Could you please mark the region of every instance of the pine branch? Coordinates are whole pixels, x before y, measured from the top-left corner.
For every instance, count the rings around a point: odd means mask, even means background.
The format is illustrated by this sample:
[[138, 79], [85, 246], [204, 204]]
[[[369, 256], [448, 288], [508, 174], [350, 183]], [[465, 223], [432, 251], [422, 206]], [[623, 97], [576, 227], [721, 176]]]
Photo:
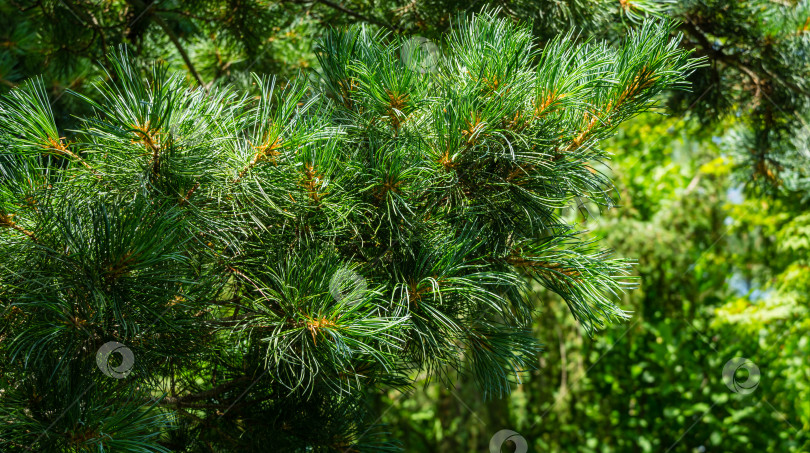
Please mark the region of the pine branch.
[[[48, 393], [48, 408], [72, 408], [53, 434], [40, 439], [70, 450], [101, 443], [112, 449], [135, 442], [146, 451], [166, 450], [154, 437], [169, 430], [166, 417], [171, 409], [181, 419], [182, 435], [200, 443], [200, 430], [215, 426], [211, 448], [240, 448], [247, 442], [294, 448], [345, 448], [391, 450], [391, 443], [364, 435], [369, 426], [358, 403], [369, 387], [408, 389], [419, 372], [448, 381], [455, 374], [470, 374], [486, 395], [505, 395], [532, 365], [540, 346], [530, 333], [535, 301], [528, 297], [529, 276], [565, 300], [572, 314], [589, 333], [629, 316], [616, 304], [621, 292], [632, 288], [628, 261], [614, 258], [564, 220], [560, 212], [573, 201], [586, 198], [607, 205], [613, 204], [611, 179], [594, 169], [609, 157], [598, 146], [621, 122], [655, 105], [656, 96], [668, 88], [685, 88], [684, 78], [696, 65], [670, 36], [672, 24], [647, 22], [617, 48], [560, 37], [539, 50], [529, 29], [488, 12], [463, 19], [446, 40], [444, 59], [423, 59], [407, 43], [361, 27], [327, 32], [316, 48], [321, 72], [285, 82], [255, 77], [255, 92], [240, 94], [229, 88], [200, 89], [158, 63], [144, 71], [123, 48], [110, 56], [111, 72], [97, 86], [98, 96], [76, 95], [92, 113], [82, 119], [69, 146], [60, 135], [40, 84], [15, 88], [0, 104], [0, 139], [10, 152], [0, 152], [0, 226], [16, 234], [0, 235], [2, 301], [13, 301], [17, 321], [4, 328], [0, 352], [11, 373], [37, 378], [9, 388], [11, 412], [0, 412], [0, 425], [13, 420], [14, 443], [50, 429], [51, 419], [36, 408], [31, 395], [64, 384], [64, 390]], [[95, 352], [111, 341], [129, 347], [135, 362], [114, 387], [100, 385], [114, 373]], [[156, 402], [147, 395], [168, 388], [170, 395]], [[55, 165], [50, 156], [68, 157], [68, 165]], [[252, 420], [279, 420], [259, 428]], [[72, 376], [94, 383], [76, 387]]]

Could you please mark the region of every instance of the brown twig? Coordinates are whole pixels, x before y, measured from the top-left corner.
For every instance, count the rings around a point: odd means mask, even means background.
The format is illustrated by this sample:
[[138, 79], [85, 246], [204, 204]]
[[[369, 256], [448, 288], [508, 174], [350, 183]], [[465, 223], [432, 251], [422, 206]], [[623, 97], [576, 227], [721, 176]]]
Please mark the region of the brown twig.
[[0, 213], [0, 227], [10, 228], [23, 234], [31, 238], [34, 242], [38, 242], [36, 237], [33, 232], [27, 230], [23, 228], [16, 224], [13, 220], [13, 214]]
[[229, 381], [207, 390], [197, 393], [184, 395], [179, 397], [169, 396], [162, 399], [160, 404], [173, 405], [189, 407], [203, 407], [201, 406], [190, 406], [188, 403], [199, 401], [215, 397], [236, 386], [242, 383], [253, 380], [250, 376], [242, 376], [240, 377]]
[[[177, 37], [165, 21], [157, 14], [153, 11], [149, 11], [148, 15], [157, 23], [170, 39], [180, 54], [190, 72], [199, 85], [204, 88], [206, 86], [190, 59], [187, 53]], [[147, 7], [142, 0], [131, 0], [135, 5], [145, 11]], [[150, 7], [155, 4], [154, 3], [150, 5]]]

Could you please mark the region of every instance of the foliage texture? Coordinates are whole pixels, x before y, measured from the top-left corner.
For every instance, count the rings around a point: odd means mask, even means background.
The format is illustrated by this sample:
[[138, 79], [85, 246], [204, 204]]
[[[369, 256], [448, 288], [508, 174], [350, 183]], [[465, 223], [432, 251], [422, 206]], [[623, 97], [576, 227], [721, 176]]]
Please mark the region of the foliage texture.
[[[612, 206], [615, 193], [604, 163], [610, 156], [598, 146], [622, 122], [652, 107], [661, 90], [686, 87], [685, 77], [699, 64], [673, 38], [673, 23], [647, 20], [618, 46], [560, 36], [540, 48], [528, 28], [486, 13], [463, 18], [445, 38], [443, 57], [430, 61], [399, 38], [358, 26], [326, 33], [315, 48], [320, 72], [285, 82], [255, 76], [253, 90], [192, 86], [161, 63], [142, 69], [123, 48], [108, 56], [109, 70], [92, 95], [72, 93], [88, 112], [68, 135], [54, 120], [44, 83], [32, 79], [6, 94], [0, 107], [0, 172], [0, 301], [2, 308], [0, 440], [8, 451], [261, 451], [271, 444], [276, 451], [387, 451], [396, 447], [365, 413], [362, 396], [374, 388], [407, 390], [417, 372], [443, 381], [458, 374], [474, 379], [486, 395], [503, 395], [533, 363], [540, 344], [530, 331], [534, 310], [526, 277], [558, 295], [587, 333], [629, 316], [616, 305], [616, 296], [630, 285], [627, 260], [613, 257], [561, 212], [576, 201]], [[135, 357], [133, 370], [117, 380], [101, 372], [96, 351], [110, 340], [127, 346]]]

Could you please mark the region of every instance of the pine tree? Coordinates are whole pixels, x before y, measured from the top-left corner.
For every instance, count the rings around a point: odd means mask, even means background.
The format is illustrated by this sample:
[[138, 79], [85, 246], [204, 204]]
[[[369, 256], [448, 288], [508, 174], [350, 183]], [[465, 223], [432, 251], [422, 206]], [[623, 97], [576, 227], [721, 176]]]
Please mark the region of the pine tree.
[[725, 126], [730, 117], [743, 119], [725, 139], [725, 151], [735, 162], [737, 180], [753, 191], [791, 199], [792, 203], [806, 206], [810, 196], [810, 152], [810, 130], [808, 118], [810, 108], [810, 2], [803, 0], [779, 2], [767, 0], [687, 0], [683, 1], [653, 0], [527, 0], [470, 2], [455, 0], [434, 0], [428, 1], [390, 0], [360, 9], [361, 13], [378, 17], [398, 30], [430, 36], [438, 30], [446, 29], [455, 13], [472, 7], [500, 7], [500, 14], [513, 20], [532, 19], [534, 35], [544, 42], [572, 29], [581, 30], [583, 38], [605, 39], [614, 43], [648, 17], [669, 17], [680, 24], [671, 31], [684, 35], [679, 47], [694, 52], [694, 56], [707, 58], [708, 64], [691, 74], [689, 81], [693, 89], [673, 93], [669, 100], [670, 107], [677, 113], [710, 127]]
[[4, 451], [389, 451], [397, 448], [363, 405], [364, 396], [375, 389], [407, 391], [417, 373], [448, 381], [460, 373], [473, 376], [484, 394], [501, 397], [533, 363], [540, 346], [530, 333], [533, 305], [526, 297], [531, 278], [563, 297], [573, 315], [589, 332], [630, 316], [615, 304], [614, 296], [632, 285], [628, 260], [614, 257], [564, 214], [579, 199], [611, 207], [616, 201], [600, 143], [628, 118], [655, 107], [659, 92], [686, 87], [685, 79], [698, 65], [672, 36], [675, 23], [647, 20], [618, 46], [596, 41], [576, 42], [569, 33], [538, 47], [530, 28], [486, 13], [462, 19], [442, 43], [443, 53], [427, 55], [401, 38], [360, 26], [326, 33], [315, 48], [321, 72], [284, 82], [255, 76], [253, 93], [226, 87], [201, 88], [158, 63], [144, 69], [122, 48], [107, 57], [112, 71], [96, 84], [96, 94], [71, 93], [93, 113], [79, 118], [76, 130], [66, 131], [54, 120], [43, 82], [35, 79], [10, 91], [0, 103], [0, 300], [3, 322], [0, 332], [0, 444]]
[[68, 121], [84, 104], [70, 102], [73, 98], [60, 96], [67, 89], [79, 90], [106, 72], [113, 72], [112, 61], [107, 56], [109, 48], [128, 44], [131, 55], [142, 61], [165, 60], [171, 69], [185, 71], [190, 83], [206, 86], [221, 82], [235, 83], [250, 82], [249, 71], [289, 76], [315, 62], [311, 53], [312, 37], [318, 35], [325, 27], [363, 22], [390, 29], [385, 22], [330, 1], [272, 0], [16, 0], [0, 3], [0, 94], [36, 75], [42, 75], [48, 92], [59, 99], [54, 112], [59, 120]]
[[[721, 0], [656, 1], [650, 0], [518, 0], [504, 1], [430, 0], [383, 0], [372, 2], [313, 0], [251, 0], [187, 1], [117, 0], [101, 2], [90, 0], [21, 0], [0, 6], [0, 90], [12, 87], [32, 75], [46, 71], [47, 90], [59, 94], [67, 87], [80, 87], [98, 73], [97, 59], [112, 72], [106, 53], [108, 47], [129, 42], [141, 59], [166, 58], [174, 68], [188, 70], [187, 78], [206, 87], [224, 80], [230, 83], [242, 81], [248, 71], [288, 75], [313, 63], [304, 35], [314, 36], [330, 25], [361, 22], [402, 35], [417, 34], [437, 39], [458, 13], [497, 6], [499, 15], [513, 20], [532, 19], [534, 36], [544, 43], [573, 29], [584, 39], [604, 39], [614, 43], [646, 19], [668, 17], [680, 22], [671, 32], [685, 35], [679, 46], [711, 62], [689, 77], [693, 90], [672, 94], [669, 105], [674, 111], [710, 126], [724, 125], [731, 116], [745, 119], [725, 140], [726, 153], [734, 158], [738, 180], [754, 190], [793, 199], [792, 203], [806, 205], [810, 191], [808, 168], [810, 89], [806, 84], [810, 76], [810, 22], [810, 4], [807, 0], [782, 2]], [[55, 114], [66, 124], [72, 118], [64, 112], [77, 113], [82, 104], [66, 105], [70, 97], [59, 98]]]

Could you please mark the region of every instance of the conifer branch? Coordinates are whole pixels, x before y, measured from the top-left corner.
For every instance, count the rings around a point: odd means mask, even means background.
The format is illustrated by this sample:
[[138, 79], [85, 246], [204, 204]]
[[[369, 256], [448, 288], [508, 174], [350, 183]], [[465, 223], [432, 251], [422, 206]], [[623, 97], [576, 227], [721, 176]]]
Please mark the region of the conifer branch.
[[[212, 448], [236, 448], [267, 436], [310, 449], [342, 447], [370, 450], [364, 433], [373, 424], [359, 403], [370, 386], [406, 390], [418, 372], [449, 380], [453, 373], [469, 373], [485, 395], [505, 395], [535, 362], [540, 345], [530, 332], [536, 302], [528, 297], [529, 278], [558, 295], [589, 334], [630, 316], [617, 305], [620, 293], [633, 288], [629, 261], [614, 257], [564, 219], [560, 212], [575, 198], [611, 205], [611, 180], [593, 168], [609, 156], [598, 146], [623, 121], [655, 105], [656, 96], [668, 88], [685, 88], [684, 78], [697, 64], [670, 38], [671, 24], [646, 22], [617, 48], [560, 37], [539, 49], [528, 27], [487, 12], [462, 19], [446, 40], [445, 57], [431, 74], [418, 65], [403, 64], [405, 42], [362, 27], [328, 31], [317, 45], [320, 72], [276, 85], [276, 79], [254, 77], [256, 93], [242, 95], [227, 87], [202, 90], [159, 63], [144, 71], [124, 49], [110, 55], [111, 73], [97, 85], [98, 96], [77, 95], [91, 114], [81, 119], [69, 144], [60, 136], [41, 82], [14, 88], [0, 103], [0, 160], [0, 227], [16, 233], [3, 236], [0, 251], [2, 297], [24, 307], [23, 319], [4, 328], [0, 354], [10, 372], [31, 377], [22, 385], [2, 388], [16, 415], [0, 411], [0, 423], [29, 444], [79, 449], [100, 443], [114, 452], [136, 444], [155, 452], [165, 448], [155, 437], [171, 429], [170, 412], [192, 433], [211, 427], [218, 429]], [[96, 356], [111, 344], [128, 347], [136, 364], [132, 372], [117, 376]], [[30, 408], [33, 391], [53, 410], [80, 407], [82, 424], [68, 416], [56, 423]], [[76, 177], [71, 167], [43, 158], [43, 151], [82, 163], [96, 178]], [[247, 419], [279, 420], [259, 433]], [[315, 415], [324, 417], [317, 436], [309, 435]], [[24, 212], [27, 230], [5, 212]], [[170, 394], [158, 402], [151, 395], [167, 388]], [[155, 21], [169, 34], [168, 25], [155, 15]], [[211, 376], [211, 385], [202, 385], [199, 376]], [[33, 246], [20, 235], [45, 243]], [[113, 375], [118, 385], [103, 385]], [[24, 201], [36, 195], [35, 207]]]

